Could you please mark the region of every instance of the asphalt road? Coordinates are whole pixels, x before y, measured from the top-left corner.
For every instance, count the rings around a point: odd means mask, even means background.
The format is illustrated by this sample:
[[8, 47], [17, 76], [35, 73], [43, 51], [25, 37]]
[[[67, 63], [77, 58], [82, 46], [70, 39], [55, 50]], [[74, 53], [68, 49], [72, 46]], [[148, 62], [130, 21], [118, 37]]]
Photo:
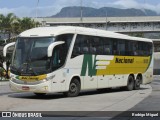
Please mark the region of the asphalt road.
[[[99, 93], [100, 92], [94, 91], [82, 92], [79, 97], [72, 98], [68, 98], [64, 97], [61, 93], [51, 94], [49, 94], [44, 97], [38, 97], [36, 96], [32, 93], [26, 92], [28, 93], [19, 93], [11, 91], [10, 90], [8, 83], [1, 85], [0, 86], [0, 111], [86, 111], [80, 113], [76, 112], [71, 112], [71, 114], [76, 114], [78, 113], [78, 115], [83, 116], [97, 113], [102, 114], [103, 117], [99, 118], [102, 119], [110, 119], [112, 118], [113, 120], [120, 119], [134, 120], [141, 119], [151, 119], [151, 117], [133, 117], [129, 116], [125, 117], [122, 117], [125, 112], [124, 111], [136, 112], [141, 111], [155, 111], [155, 113], [160, 110], [160, 103], [159, 105], [160, 99], [160, 82], [159, 77], [156, 77], [154, 81], [153, 81], [151, 85], [145, 85], [139, 90], [129, 91], [125, 91], [118, 89], [110, 90]], [[98, 118], [94, 116], [89, 118], [88, 116], [87, 118], [81, 117], [75, 117], [77, 118], [70, 116], [72, 117], [67, 117], [67, 119], [82, 119], [88, 120], [92, 119], [96, 119]], [[114, 112], [114, 116], [110, 111], [117, 111], [119, 112]], [[160, 118], [154, 117], [154, 119], [158, 119]], [[108, 111], [108, 112], [105, 113], [104, 111]], [[57, 120], [60, 119], [58, 116]], [[97, 112], [97, 111], [101, 111], [102, 112]]]
[[[138, 120], [136, 119], [145, 120], [159, 120], [160, 118], [160, 76], [156, 76], [153, 82], [151, 83], [152, 91], [150, 95], [140, 102], [133, 107], [128, 110], [131, 114], [134, 113], [136, 113], [138, 115], [139, 112], [139, 116], [137, 117], [133, 116], [127, 117], [121, 117], [124, 116], [128, 113], [126, 112], [124, 112], [120, 114], [114, 118], [111, 119], [114, 120], [120, 119], [125, 120]], [[153, 115], [157, 115], [158, 113], [158, 117], [155, 117], [149, 116], [153, 114]], [[150, 113], [148, 114], [151, 114], [148, 116], [146, 118], [146, 114]], [[145, 117], [141, 117], [144, 115]]]

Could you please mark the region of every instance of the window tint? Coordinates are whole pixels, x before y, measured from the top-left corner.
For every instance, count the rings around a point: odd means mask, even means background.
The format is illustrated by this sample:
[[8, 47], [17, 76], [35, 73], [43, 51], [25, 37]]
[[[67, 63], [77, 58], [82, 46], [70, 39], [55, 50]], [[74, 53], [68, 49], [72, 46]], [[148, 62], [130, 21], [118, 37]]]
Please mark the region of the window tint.
[[103, 54], [106, 55], [112, 55], [113, 53], [113, 49], [117, 49], [115, 45], [113, 48], [113, 44], [116, 44], [112, 42], [114, 41], [110, 38], [103, 38], [103, 43], [105, 44], [101, 45], [105, 48], [102, 50], [104, 50]]
[[117, 43], [118, 54], [121, 55], [125, 55], [125, 40], [119, 40], [117, 41], [118, 45]]
[[130, 56], [148, 56], [152, 54], [152, 43], [146, 42], [134, 41], [122, 39], [112, 38], [99, 37], [93, 36], [81, 35], [77, 35], [77, 36], [73, 50], [72, 54], [72, 58], [77, 56], [80, 55], [85, 54], [102, 55], [113, 55]]
[[138, 55], [143, 56], [148, 56], [152, 54], [152, 44], [151, 43], [143, 42], [139, 42], [138, 45]]
[[101, 47], [97, 45], [101, 45], [100, 41], [98, 37], [91, 36], [89, 37], [90, 39], [90, 44], [89, 48], [90, 50], [90, 54], [94, 54], [94, 55], [98, 54], [99, 50], [98, 52], [98, 47]]
[[57, 46], [54, 48], [52, 56], [52, 69], [53, 71], [59, 68], [64, 65], [67, 55], [70, 45], [71, 42], [73, 37], [73, 34], [63, 34], [65, 35], [61, 35], [57, 36], [55, 41], [63, 41], [66, 43]]
[[91, 36], [81, 35], [77, 35], [77, 36], [73, 50], [72, 54], [72, 58], [82, 54], [97, 54], [98, 50], [97, 52], [97, 48], [98, 46], [96, 45], [99, 45], [99, 38], [97, 37]]
[[132, 41], [126, 40], [125, 44], [126, 42], [126, 51], [125, 55], [132, 56], [138, 55], [138, 42], [136, 41]]
[[70, 47], [70, 44], [72, 40], [73, 36], [73, 34], [63, 34], [65, 35], [61, 35], [57, 36], [55, 41], [64, 41], [65, 43], [65, 47], [68, 48]]

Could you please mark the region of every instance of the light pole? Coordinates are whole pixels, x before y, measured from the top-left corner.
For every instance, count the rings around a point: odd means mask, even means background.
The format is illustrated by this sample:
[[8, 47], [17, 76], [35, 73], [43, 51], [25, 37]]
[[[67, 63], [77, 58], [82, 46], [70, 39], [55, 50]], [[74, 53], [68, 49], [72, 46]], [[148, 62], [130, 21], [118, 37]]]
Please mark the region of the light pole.
[[80, 19], [82, 23], [83, 20], [83, 11], [82, 4], [82, 0], [81, 1], [80, 5], [81, 3], [81, 18]]
[[111, 22], [107, 20], [109, 19], [108, 18], [107, 9], [106, 12], [106, 31], [108, 28], [108, 24]]
[[38, 16], [38, 8], [39, 0], [37, 0], [36, 11], [36, 20]]

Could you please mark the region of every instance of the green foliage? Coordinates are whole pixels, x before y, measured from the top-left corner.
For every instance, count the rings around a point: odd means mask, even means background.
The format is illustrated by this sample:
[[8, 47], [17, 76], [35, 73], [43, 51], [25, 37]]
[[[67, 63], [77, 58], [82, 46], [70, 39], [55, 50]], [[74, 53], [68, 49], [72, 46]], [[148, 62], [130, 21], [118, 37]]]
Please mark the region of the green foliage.
[[144, 33], [129, 33], [128, 35], [136, 37], [142, 37], [143, 38], [144, 37]]
[[4, 40], [0, 40], [0, 46], [1, 46], [6, 42]]
[[29, 29], [39, 26], [40, 24], [39, 22], [35, 22], [33, 19], [26, 17], [22, 18], [18, 18], [17, 16], [12, 13], [7, 14], [6, 16], [2, 14], [0, 14], [0, 32], [3, 34], [8, 34], [8, 40], [12, 39], [12, 36], [16, 36], [20, 33], [28, 29]]
[[[22, 18], [18, 18], [17, 16], [12, 13], [10, 13], [6, 15], [0, 14], [0, 32], [1, 34], [5, 34], [8, 35], [7, 42], [8, 43], [16, 41], [16, 36], [22, 32], [29, 29], [39, 26], [40, 24], [39, 22], [35, 22], [33, 19], [26, 17]], [[0, 76], [2, 79], [2, 76], [6, 78], [9, 78], [8, 73], [8, 69], [10, 64], [11, 54], [8, 54], [6, 58], [3, 57], [2, 52], [1, 50], [0, 53]], [[5, 45], [3, 40], [0, 40], [0, 46], [4, 46]], [[4, 68], [3, 63], [6, 62], [7, 64], [7, 69]], [[5, 73], [7, 74], [4, 74]]]

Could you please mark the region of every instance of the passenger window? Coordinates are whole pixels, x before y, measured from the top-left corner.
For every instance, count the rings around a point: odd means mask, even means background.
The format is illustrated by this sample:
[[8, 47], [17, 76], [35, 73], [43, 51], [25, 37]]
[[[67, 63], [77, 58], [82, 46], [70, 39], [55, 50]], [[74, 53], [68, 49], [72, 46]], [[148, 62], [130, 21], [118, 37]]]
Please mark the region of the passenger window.
[[118, 40], [117, 43], [118, 41], [117, 47], [119, 56], [120, 55], [125, 55], [125, 41], [123, 40]]
[[112, 38], [113, 44], [113, 55], [119, 55], [118, 46], [118, 44], [117, 39], [113, 38], [115, 39]]
[[90, 54], [96, 55], [97, 53], [98, 55], [98, 49], [97, 51], [98, 47], [97, 45], [99, 45], [99, 38], [95, 36], [91, 36], [90, 39]]
[[74, 45], [72, 54], [71, 58], [73, 58], [80, 55], [85, 54], [94, 54], [94, 55], [98, 54], [97, 51], [97, 47], [99, 46], [97, 46], [99, 43], [99, 38], [95, 36], [80, 35], [77, 35], [77, 37]]
[[125, 47], [126, 49], [126, 53], [124, 54], [131, 56], [137, 56], [139, 54], [138, 49], [138, 42], [136, 41], [132, 41], [126, 40], [126, 42], [124, 43], [126, 43]]
[[104, 55], [112, 55], [113, 53], [113, 48], [114, 50], [113, 46], [113, 42], [111, 38], [104, 38]]
[[128, 40], [113, 38], [98, 37], [94, 36], [81, 35], [77, 35], [77, 36], [73, 50], [72, 54], [72, 58], [83, 54], [103, 55], [117, 55], [140, 56], [146, 56], [151, 54], [152, 52], [152, 44], [145, 42], [132, 41]]
[[96, 48], [96, 54], [99, 55], [103, 55], [104, 53], [104, 38], [100, 37], [97, 37], [95, 38], [95, 42], [96, 46], [95, 44]]
[[88, 37], [83, 35], [77, 35], [73, 49], [71, 58], [73, 58], [80, 55], [84, 54], [88, 54], [89, 52], [89, 43], [90, 45]]
[[148, 56], [152, 54], [152, 45], [150, 43], [144, 42], [140, 42], [138, 43], [139, 47], [138, 45], [139, 49], [139, 55], [142, 56]]

